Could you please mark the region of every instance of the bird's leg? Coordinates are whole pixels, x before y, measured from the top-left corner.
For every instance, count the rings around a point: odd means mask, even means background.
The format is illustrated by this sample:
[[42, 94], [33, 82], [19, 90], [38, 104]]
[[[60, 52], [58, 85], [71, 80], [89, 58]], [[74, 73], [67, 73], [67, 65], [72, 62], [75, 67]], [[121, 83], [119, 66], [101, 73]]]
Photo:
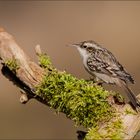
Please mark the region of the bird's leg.
[[90, 78], [85, 80], [88, 82], [92, 82], [95, 83], [95, 79], [94, 78]]
[[105, 82], [99, 78], [97, 77], [95, 77], [95, 81], [97, 85], [102, 86]]
[[96, 84], [100, 86], [102, 86], [104, 82], [101, 80], [99, 81], [97, 81]]
[[93, 83], [94, 84], [98, 84], [96, 85], [102, 86], [104, 82], [97, 77], [90, 77], [90, 79], [85, 81], [92, 81]]

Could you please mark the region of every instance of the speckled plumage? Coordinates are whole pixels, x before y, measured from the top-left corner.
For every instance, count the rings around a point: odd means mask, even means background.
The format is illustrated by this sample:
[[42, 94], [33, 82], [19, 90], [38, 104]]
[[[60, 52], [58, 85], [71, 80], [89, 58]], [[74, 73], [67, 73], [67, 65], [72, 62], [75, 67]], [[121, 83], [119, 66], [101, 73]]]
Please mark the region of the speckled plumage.
[[128, 96], [134, 107], [135, 108], [137, 108], [140, 104], [139, 102], [133, 93], [128, 87], [127, 84], [128, 82], [133, 83], [134, 83], [134, 81], [132, 77], [117, 60], [113, 54], [105, 48], [102, 47], [94, 41], [90, 40], [91, 41], [87, 41], [81, 42], [77, 44], [73, 44], [73, 46], [77, 47], [78, 50], [83, 59], [83, 63], [85, 68], [91, 75], [96, 77], [106, 83], [111, 84], [115, 84], [124, 88], [128, 95]]
[[113, 55], [113, 54], [106, 49], [104, 48], [103, 48], [99, 50], [96, 50], [88, 57], [87, 62], [87, 66], [90, 71], [94, 74], [94, 72], [98, 73], [105, 74], [111, 77], [116, 78], [116, 77], [119, 78], [125, 82], [129, 82], [134, 83], [134, 81], [131, 75], [128, 73], [126, 71], [123, 67], [117, 60]]

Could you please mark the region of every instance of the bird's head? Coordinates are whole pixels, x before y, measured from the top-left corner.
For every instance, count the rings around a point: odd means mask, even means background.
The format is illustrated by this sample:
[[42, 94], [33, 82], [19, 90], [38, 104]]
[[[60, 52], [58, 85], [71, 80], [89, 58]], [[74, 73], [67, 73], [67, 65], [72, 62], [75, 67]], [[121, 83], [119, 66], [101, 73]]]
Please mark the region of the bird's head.
[[70, 45], [71, 46], [72, 46], [76, 47], [82, 57], [84, 57], [88, 56], [92, 54], [98, 49], [100, 48], [97, 43], [94, 43], [96, 42], [89, 40], [91, 41], [85, 41], [78, 43]]

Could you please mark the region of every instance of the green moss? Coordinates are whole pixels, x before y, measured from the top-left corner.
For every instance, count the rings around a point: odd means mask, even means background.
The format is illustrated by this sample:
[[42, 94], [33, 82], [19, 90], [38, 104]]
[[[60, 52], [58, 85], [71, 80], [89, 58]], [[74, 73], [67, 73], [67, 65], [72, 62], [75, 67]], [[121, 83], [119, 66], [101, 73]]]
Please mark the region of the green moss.
[[90, 128], [85, 138], [83, 139], [86, 140], [99, 140], [103, 139], [104, 136], [99, 133], [99, 131], [98, 127], [93, 127], [91, 128]]
[[75, 121], [77, 125], [82, 125], [85, 127], [89, 129], [88, 133], [85, 138], [86, 140], [101, 139], [106, 138], [115, 139], [115, 138], [119, 139], [121, 138], [121, 134], [119, 134], [122, 129], [122, 123], [120, 119], [118, 120], [120, 121], [114, 121], [105, 128], [104, 129], [106, 133], [99, 133], [98, 128], [100, 124], [103, 124], [110, 121], [115, 115], [116, 117], [115, 110], [109, 103], [108, 104], [107, 98], [115, 94], [113, 93], [105, 90], [100, 86], [97, 85], [90, 81], [86, 81], [82, 79], [79, 80], [70, 74], [68, 74], [64, 71], [65, 72], [61, 72], [53, 68], [51, 64], [50, 60], [47, 56], [43, 55], [39, 59], [41, 67], [49, 69], [49, 71], [44, 77], [41, 83], [36, 88], [36, 94], [45, 100], [51, 108], [55, 108], [57, 112], [61, 112], [65, 113], [67, 117]]
[[45, 54], [41, 54], [40, 56], [39, 54], [39, 62], [40, 66], [44, 68], [48, 68], [52, 67], [52, 64], [50, 60], [50, 57]]
[[113, 140], [117, 140], [115, 139], [120, 140], [124, 139], [123, 138], [123, 124], [121, 118], [115, 118], [117, 119], [110, 124], [109, 125], [107, 128], [108, 131], [107, 138], [109, 138]]
[[58, 111], [65, 113], [67, 116], [76, 122], [76, 124], [81, 124], [86, 127], [95, 126], [97, 126], [98, 122], [102, 121], [106, 121], [110, 119], [111, 118], [113, 113], [113, 109], [108, 103], [106, 99], [110, 94], [109, 92], [105, 90], [101, 87], [92, 85], [84, 80], [83, 79], [79, 80], [71, 75], [64, 72], [52, 71], [48, 74], [50, 75], [45, 76], [42, 82], [37, 88], [36, 92], [39, 96], [43, 97], [43, 99], [48, 101], [49, 105], [54, 108]]
[[89, 140], [104, 139], [119, 140], [123, 139], [123, 124], [121, 120], [121, 118], [116, 118], [116, 120], [111, 121], [107, 124], [108, 125], [104, 127], [99, 130], [99, 128], [98, 127], [94, 127], [90, 128], [85, 138], [85, 140]]
[[5, 63], [5, 65], [13, 72], [17, 72], [15, 71], [19, 69], [19, 64], [18, 66], [16, 59], [12, 58], [14, 59], [7, 60]]
[[113, 94], [115, 95], [113, 95], [116, 103], [124, 104], [125, 103], [125, 99], [124, 98], [121, 94], [117, 93], [114, 92]]
[[129, 107], [128, 106], [125, 110], [125, 113], [128, 114], [137, 115], [137, 113]]

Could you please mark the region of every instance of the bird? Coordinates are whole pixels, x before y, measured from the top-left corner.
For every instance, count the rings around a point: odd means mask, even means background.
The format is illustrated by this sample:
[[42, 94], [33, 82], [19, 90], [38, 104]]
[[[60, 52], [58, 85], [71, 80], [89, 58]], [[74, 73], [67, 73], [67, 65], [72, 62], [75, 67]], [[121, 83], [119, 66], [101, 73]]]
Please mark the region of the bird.
[[133, 92], [128, 86], [128, 83], [130, 83], [134, 84], [134, 80], [133, 78], [119, 62], [116, 58], [111, 52], [94, 41], [92, 40], [86, 40], [88, 41], [83, 41], [78, 43], [72, 44], [70, 45], [76, 47], [80, 54], [82, 58], [83, 64], [86, 70], [91, 76], [95, 77], [97, 81], [99, 80], [103, 82], [104, 83], [116, 85], [123, 88], [129, 98], [133, 108], [137, 110], [135, 111], [138, 111], [140, 106], [140, 103]]

